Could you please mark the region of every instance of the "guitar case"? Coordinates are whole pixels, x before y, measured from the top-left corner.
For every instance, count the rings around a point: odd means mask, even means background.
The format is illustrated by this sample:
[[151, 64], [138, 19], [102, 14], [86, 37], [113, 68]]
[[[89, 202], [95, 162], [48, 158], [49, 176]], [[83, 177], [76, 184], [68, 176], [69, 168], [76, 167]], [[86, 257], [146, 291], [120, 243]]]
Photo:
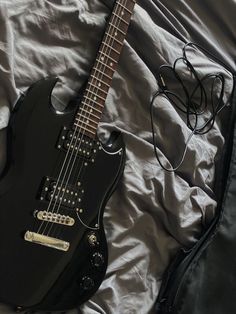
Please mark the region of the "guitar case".
[[162, 284], [156, 304], [156, 314], [236, 314], [236, 118], [236, 90], [235, 86], [236, 76], [234, 73], [234, 87], [232, 95], [232, 114], [229, 123], [228, 134], [226, 138], [225, 149], [222, 153], [221, 169], [218, 170], [217, 179], [216, 194], [219, 198], [217, 214], [214, 220], [195, 246], [188, 250], [183, 248], [178, 253], [167, 270], [163, 279]]

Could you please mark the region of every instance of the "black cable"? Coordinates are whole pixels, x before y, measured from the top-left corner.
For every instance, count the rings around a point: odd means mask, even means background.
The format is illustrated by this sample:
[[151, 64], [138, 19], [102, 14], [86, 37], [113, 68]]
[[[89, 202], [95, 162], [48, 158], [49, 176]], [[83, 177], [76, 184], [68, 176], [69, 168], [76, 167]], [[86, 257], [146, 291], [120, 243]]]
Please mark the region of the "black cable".
[[[223, 100], [225, 89], [225, 78], [223, 74], [219, 73], [209, 73], [200, 78], [195, 68], [188, 57], [187, 52], [188, 47], [194, 48], [198, 50], [207, 57], [213, 61], [219, 64], [229, 73], [234, 76], [228, 66], [214, 55], [199, 45], [191, 42], [185, 44], [182, 50], [183, 55], [175, 60], [172, 66], [165, 64], [160, 66], [157, 78], [159, 89], [152, 97], [150, 105], [150, 112], [152, 135], [155, 155], [158, 162], [163, 169], [170, 172], [176, 171], [183, 163], [187, 150], [188, 145], [194, 134], [202, 135], [210, 132], [214, 125], [217, 116], [227, 105]], [[174, 106], [186, 116], [186, 125], [191, 131], [191, 132], [185, 144], [182, 156], [175, 167], [167, 168], [161, 161], [157, 151], [157, 138], [154, 127], [154, 117], [153, 106], [155, 99], [160, 96], [165, 97]], [[187, 68], [193, 78], [197, 82], [191, 92], [178, 72], [177, 66], [180, 64], [181, 61]], [[178, 90], [181, 90], [184, 96], [183, 97], [179, 96], [176, 92], [169, 90], [163, 77], [166, 71], [168, 70], [179, 85]], [[205, 120], [200, 126], [199, 124], [199, 117], [204, 116]], [[194, 99], [197, 95], [200, 96], [200, 100], [197, 104]], [[206, 89], [208, 80], [211, 84], [210, 91]], [[218, 96], [215, 90], [217, 86], [219, 91]], [[210, 98], [209, 100], [208, 92], [210, 92]], [[210, 117], [206, 117], [207, 113]]]

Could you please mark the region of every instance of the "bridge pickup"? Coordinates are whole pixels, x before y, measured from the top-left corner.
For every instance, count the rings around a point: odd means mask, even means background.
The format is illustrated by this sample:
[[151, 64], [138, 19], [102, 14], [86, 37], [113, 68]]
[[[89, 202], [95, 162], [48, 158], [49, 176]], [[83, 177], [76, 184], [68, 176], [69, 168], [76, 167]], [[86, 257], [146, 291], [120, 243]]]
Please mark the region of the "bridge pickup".
[[81, 187], [79, 182], [77, 182], [77, 186], [62, 184], [61, 182], [57, 183], [56, 184], [56, 179], [55, 179], [49, 177], [45, 177], [47, 178], [43, 178], [38, 196], [41, 201], [50, 201], [52, 198], [52, 202], [56, 203], [68, 208], [73, 209], [79, 206], [80, 201], [81, 202], [84, 191]]
[[70, 243], [59, 239], [47, 236], [38, 233], [30, 232], [32, 231], [27, 231], [24, 236], [24, 238], [26, 241], [45, 246], [59, 250], [64, 251], [68, 251], [70, 246]]
[[36, 213], [36, 217], [40, 220], [54, 223], [63, 225], [72, 226], [74, 225], [75, 221], [72, 217], [63, 215], [56, 213], [54, 213], [46, 211], [37, 211]]

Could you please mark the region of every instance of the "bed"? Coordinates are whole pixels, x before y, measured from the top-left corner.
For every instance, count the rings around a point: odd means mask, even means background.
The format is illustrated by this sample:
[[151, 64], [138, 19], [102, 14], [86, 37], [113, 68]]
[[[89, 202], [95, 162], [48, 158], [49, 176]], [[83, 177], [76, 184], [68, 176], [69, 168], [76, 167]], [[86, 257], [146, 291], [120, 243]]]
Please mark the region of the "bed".
[[[214, 216], [217, 204], [217, 197], [214, 192], [214, 188], [230, 111], [230, 104], [217, 119], [211, 132], [203, 136], [194, 135], [189, 143], [184, 161], [180, 168], [174, 172], [163, 171], [154, 155], [150, 121], [149, 107], [152, 96], [158, 88], [157, 75], [160, 66], [165, 63], [172, 64], [177, 57], [181, 56], [183, 45], [188, 42], [194, 42], [206, 48], [227, 64], [230, 69], [235, 70], [236, 51], [235, 46], [235, 16], [236, 2], [232, 0], [222, 1], [196, 1], [138, 0], [134, 12], [119, 64], [113, 79], [99, 131], [100, 138], [105, 140], [113, 129], [123, 132], [127, 155], [123, 178], [107, 204], [104, 216], [104, 223], [108, 242], [109, 256], [109, 263], [105, 279], [95, 295], [78, 309], [67, 311], [66, 314], [82, 313], [87, 314], [152, 314], [165, 270], [181, 246], [189, 249], [196, 242]], [[2, 168], [6, 158], [6, 129], [12, 108], [20, 95], [34, 82], [47, 75], [56, 75], [60, 78], [53, 92], [53, 104], [59, 108], [64, 108], [70, 99], [77, 96], [82, 86], [86, 82], [105, 28], [106, 19], [112, 8], [113, 0], [39, 0], [35, 1], [19, 0], [15, 1], [3, 0], [0, 4], [0, 158]], [[159, 96], [155, 101], [155, 127], [158, 138], [158, 149], [170, 166], [178, 162], [189, 134], [184, 118], [168, 100]], [[232, 90], [232, 80], [229, 74], [218, 64], [200, 53], [191, 52], [192, 61], [202, 75], [210, 71], [216, 71], [224, 73], [226, 80], [224, 100], [227, 104]], [[15, 312], [5, 305], [0, 305], [0, 313], [10, 314]], [[190, 76], [189, 87], [193, 83]]]

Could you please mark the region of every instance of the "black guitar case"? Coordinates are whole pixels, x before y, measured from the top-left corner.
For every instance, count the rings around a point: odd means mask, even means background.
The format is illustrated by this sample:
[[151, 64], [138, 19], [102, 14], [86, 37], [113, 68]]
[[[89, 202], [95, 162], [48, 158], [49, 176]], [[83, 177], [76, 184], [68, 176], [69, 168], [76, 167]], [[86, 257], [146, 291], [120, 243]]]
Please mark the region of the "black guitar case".
[[235, 314], [236, 312], [236, 118], [236, 92], [235, 83], [236, 77], [234, 74], [234, 87], [232, 101], [232, 113], [225, 145], [225, 150], [222, 154], [221, 168], [218, 172], [218, 183], [216, 187], [216, 193], [221, 196], [218, 205], [217, 215], [214, 220], [207, 230], [193, 248], [187, 250], [182, 248], [167, 270], [164, 277], [156, 305], [156, 314]]

